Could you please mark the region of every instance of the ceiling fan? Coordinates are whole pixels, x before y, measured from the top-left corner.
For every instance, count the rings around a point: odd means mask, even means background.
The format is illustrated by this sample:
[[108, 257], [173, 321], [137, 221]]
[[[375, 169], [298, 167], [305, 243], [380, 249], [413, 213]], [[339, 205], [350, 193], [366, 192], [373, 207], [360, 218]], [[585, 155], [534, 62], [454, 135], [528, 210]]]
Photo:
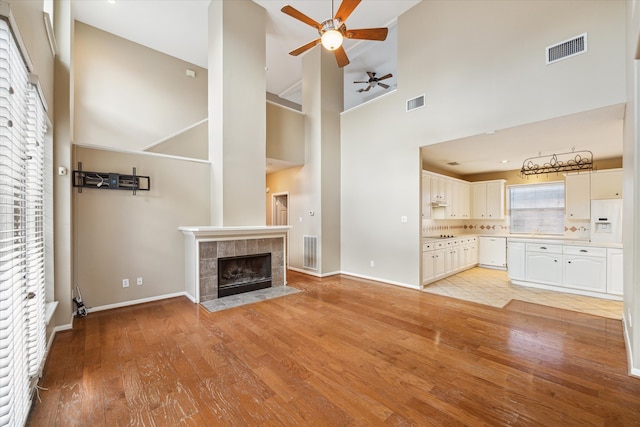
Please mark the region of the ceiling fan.
[[385, 75], [379, 78], [375, 77], [376, 73], [367, 71], [369, 77], [369, 81], [354, 81], [355, 85], [356, 84], [364, 83], [369, 85], [365, 88], [361, 88], [357, 90], [358, 93], [365, 92], [376, 86], [379, 86], [387, 90], [390, 86], [384, 83], [379, 82], [381, 81], [392, 77], [391, 73]]
[[[334, 17], [319, 23], [289, 5], [284, 6], [281, 11], [300, 21], [317, 29], [320, 37], [290, 52], [290, 55], [297, 56], [304, 52], [321, 43], [327, 49], [334, 52], [339, 67], [341, 68], [349, 64], [349, 60], [342, 44], [344, 38], [383, 41], [387, 38], [388, 28], [380, 28], [356, 29], [351, 30], [347, 29], [345, 22], [360, 2], [362, 0], [343, 0]], [[333, 0], [332, 1], [332, 13], [333, 11]]]

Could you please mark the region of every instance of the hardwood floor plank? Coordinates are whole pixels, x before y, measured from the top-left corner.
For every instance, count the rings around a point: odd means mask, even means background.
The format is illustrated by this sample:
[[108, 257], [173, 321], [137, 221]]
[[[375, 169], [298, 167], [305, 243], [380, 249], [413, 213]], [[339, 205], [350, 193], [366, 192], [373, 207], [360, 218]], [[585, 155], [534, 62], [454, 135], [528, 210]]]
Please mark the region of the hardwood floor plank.
[[28, 427], [81, 425], [112, 426], [128, 425], [153, 426], [367, 426], [371, 425], [464, 426], [640, 425], [640, 379], [629, 377], [621, 321], [514, 301], [502, 309], [346, 276], [318, 278], [288, 271], [288, 283], [304, 292], [219, 312], [211, 313], [182, 297], [94, 313], [74, 321], [74, 330], [57, 334], [47, 360], [41, 384], [50, 390], [41, 392], [42, 401], [35, 404], [28, 422]]

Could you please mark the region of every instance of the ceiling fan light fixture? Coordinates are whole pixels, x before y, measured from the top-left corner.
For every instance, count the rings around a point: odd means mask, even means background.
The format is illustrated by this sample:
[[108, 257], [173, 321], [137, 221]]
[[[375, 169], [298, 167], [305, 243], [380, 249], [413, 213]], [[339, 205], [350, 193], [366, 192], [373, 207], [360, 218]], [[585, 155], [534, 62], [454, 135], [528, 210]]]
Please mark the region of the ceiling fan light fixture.
[[330, 29], [323, 32], [321, 38], [321, 42], [323, 46], [328, 50], [333, 51], [339, 48], [342, 44], [343, 40], [343, 36], [341, 32], [335, 29]]

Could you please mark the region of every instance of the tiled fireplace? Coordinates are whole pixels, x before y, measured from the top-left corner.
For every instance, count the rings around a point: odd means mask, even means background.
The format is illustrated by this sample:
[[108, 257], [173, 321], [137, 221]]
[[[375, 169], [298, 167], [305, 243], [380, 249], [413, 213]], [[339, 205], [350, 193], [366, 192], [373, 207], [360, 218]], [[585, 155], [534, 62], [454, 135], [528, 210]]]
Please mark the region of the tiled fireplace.
[[203, 302], [225, 296], [258, 289], [286, 285], [286, 262], [285, 243], [288, 227], [179, 227], [185, 236], [185, 292], [195, 303]]

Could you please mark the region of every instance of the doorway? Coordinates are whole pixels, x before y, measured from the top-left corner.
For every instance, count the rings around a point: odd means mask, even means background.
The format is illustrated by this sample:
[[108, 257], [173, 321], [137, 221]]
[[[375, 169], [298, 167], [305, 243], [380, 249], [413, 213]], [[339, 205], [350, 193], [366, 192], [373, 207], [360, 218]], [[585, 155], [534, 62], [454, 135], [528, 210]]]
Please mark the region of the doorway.
[[[272, 226], [289, 226], [288, 199], [288, 193], [286, 192], [284, 193], [279, 193], [273, 194], [272, 199]], [[288, 248], [289, 244], [289, 233], [287, 233], [287, 238], [285, 244], [286, 264], [288, 268], [289, 252]]]

